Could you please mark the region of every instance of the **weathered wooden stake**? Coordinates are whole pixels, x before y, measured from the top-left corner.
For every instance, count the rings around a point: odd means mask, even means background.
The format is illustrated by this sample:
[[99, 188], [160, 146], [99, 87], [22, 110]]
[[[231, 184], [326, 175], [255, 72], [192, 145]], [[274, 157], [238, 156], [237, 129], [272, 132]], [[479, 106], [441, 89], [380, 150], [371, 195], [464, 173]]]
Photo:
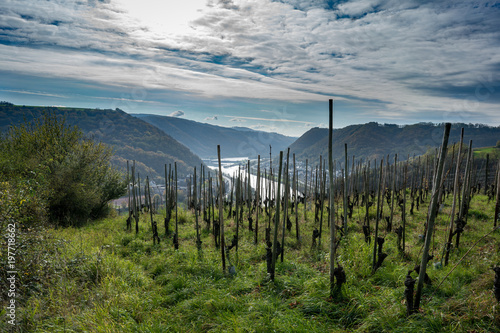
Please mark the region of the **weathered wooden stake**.
[[196, 167], [194, 167], [194, 174], [193, 181], [194, 185], [193, 192], [193, 197], [195, 214], [195, 218], [196, 236], [196, 241], [197, 249], [201, 251], [201, 247], [202, 241], [201, 243], [200, 237], [198, 219], [198, 213], [197, 192], [197, 180]]
[[372, 273], [376, 272], [377, 266], [377, 252], [378, 236], [379, 222], [380, 218], [381, 194], [382, 190], [381, 189], [382, 185], [383, 169], [383, 158], [380, 163], [380, 174], [378, 186], [377, 205], [376, 217], [374, 241], [373, 258], [372, 269]]
[[256, 210], [255, 229], [255, 233], [254, 244], [258, 244], [258, 225], [259, 221], [260, 201], [260, 155], [258, 155], [257, 174], [256, 195]]
[[[348, 212], [349, 211], [348, 202], [348, 162], [347, 147], [347, 143], [345, 143], [345, 152], [344, 183], [344, 222], [343, 220], [344, 226], [344, 231], [343, 229], [345, 237], [347, 234]], [[329, 176], [332, 177], [332, 175]]]
[[174, 162], [175, 185], [175, 232], [173, 242], [175, 251], [179, 248], [179, 243], [178, 224], [178, 188], [177, 169], [176, 162]]
[[252, 199], [251, 190], [251, 181], [250, 176], [251, 178], [250, 169], [250, 160], [248, 160], [247, 173], [247, 203], [248, 215], [250, 218], [251, 214], [251, 203]]
[[307, 184], [308, 166], [308, 159], [306, 159], [306, 165], [305, 176], [304, 193], [304, 221], [308, 222], [307, 221]]
[[[142, 206], [142, 198], [140, 188], [141, 188], [140, 181], [140, 175], [138, 171], [137, 175], [138, 191], [138, 206], [140, 210]], [[135, 167], [134, 168], [135, 170]]]
[[293, 155], [294, 173], [293, 181], [294, 185], [295, 213], [296, 236], [297, 241], [300, 241], [299, 229], [298, 208], [298, 175], [296, 167], [295, 154], [295, 152]]
[[155, 220], [154, 222], [153, 215], [153, 207], [151, 197], [149, 181], [148, 177], [146, 178], [147, 186], [147, 195], [149, 203], [149, 210], [151, 222], [152, 231], [153, 235], [153, 244], [160, 243], [160, 240], [157, 229], [157, 224]]
[[[140, 233], [139, 232], [139, 211], [141, 206], [138, 205], [137, 200], [138, 202], [135, 191], [135, 187], [133, 187], [134, 191], [134, 214], [135, 224], [136, 234]], [[135, 159], [133, 162], [133, 172], [135, 172]], [[139, 194], [139, 199], [140, 197], [140, 182], [138, 186]], [[133, 183], [135, 183], [135, 177], [134, 175], [134, 179]]]
[[406, 193], [407, 183], [408, 163], [408, 159], [406, 164], [405, 162], [404, 170], [403, 189], [403, 199], [402, 220], [402, 250], [403, 254], [405, 253], [406, 249]]
[[285, 232], [287, 224], [288, 218], [288, 207], [289, 185], [289, 156], [290, 148], [288, 148], [287, 155], [287, 160], [285, 170], [285, 179], [284, 200], [284, 215], [282, 231], [281, 256], [281, 262], [283, 262], [284, 258]]
[[472, 167], [472, 140], [470, 140], [469, 144], [468, 157], [466, 163], [466, 167], [464, 176], [463, 180], [462, 191], [462, 202], [460, 208], [459, 214], [459, 218], [465, 220], [467, 212], [467, 208], [469, 203], [470, 185], [470, 175]]
[[128, 217], [126, 221], [126, 229], [127, 231], [131, 229], [131, 219], [132, 215], [131, 210], [131, 194], [130, 183], [129, 166], [129, 162], [127, 159], [127, 180], [128, 198]]
[[[464, 134], [464, 127], [461, 130], [461, 136], [459, 148], [458, 153], [453, 189], [453, 200], [450, 220], [448, 237], [447, 241], [443, 250], [444, 254], [444, 266], [448, 265], [450, 248], [451, 248], [453, 235], [456, 204], [457, 197], [459, 185], [460, 169], [462, 149]], [[443, 265], [442, 259], [441, 262]]]
[[318, 247], [321, 248], [322, 232], [323, 221], [324, 211], [325, 192], [326, 182], [326, 171], [322, 165], [322, 156], [320, 156], [320, 211], [319, 230]]
[[488, 184], [489, 160], [489, 154], [487, 154], [486, 157], [485, 175], [483, 194], [485, 195], [487, 194]]
[[329, 170], [330, 177], [329, 178], [330, 200], [329, 199], [330, 221], [330, 285], [330, 293], [332, 296], [334, 292], [335, 268], [336, 246], [336, 228], [335, 221], [333, 193], [334, 193], [333, 172], [333, 149], [332, 145], [333, 135], [333, 101], [331, 98], [329, 101], [329, 129], [328, 148]]
[[438, 194], [443, 172], [443, 169], [447, 151], [448, 140], [451, 127], [451, 123], [446, 123], [440, 153], [438, 166], [434, 184], [433, 185], [430, 207], [430, 214], [428, 222], [428, 225], [420, 267], [417, 289], [415, 299], [414, 308], [418, 311], [420, 303], [421, 296], [428, 260], [428, 254], [433, 232], [435, 220], [438, 209]]
[[[236, 214], [235, 218], [236, 226], [236, 232], [235, 236], [237, 241], [239, 238], [239, 234], [240, 214], [240, 210], [243, 203], [242, 201], [243, 195], [242, 190], [241, 175], [241, 171], [239, 166], [238, 168], [238, 172], [236, 178], [235, 176], [236, 182], [235, 196], [236, 200]], [[236, 252], [238, 248], [237, 242], [236, 245]]]
[[219, 178], [219, 216], [220, 238], [220, 242], [222, 262], [222, 268], [225, 273], [226, 268], [225, 255], [225, 250], [224, 229], [223, 206], [223, 197], [224, 191], [222, 170], [221, 163], [221, 159], [220, 144], [217, 147], [218, 158]]
[[283, 160], [283, 151], [280, 151], [280, 160], [279, 165], [278, 178], [276, 198], [277, 198], [276, 203], [276, 207], [274, 231], [273, 242], [272, 259], [271, 272], [270, 277], [273, 282], [275, 275], [275, 270], [278, 246], [277, 241], [278, 243], [278, 231], [280, 207], [280, 189], [282, 169], [283, 168], [282, 164]]
[[495, 229], [497, 227], [497, 223], [499, 218], [500, 210], [500, 159], [499, 162], [497, 166], [497, 172], [496, 195], [496, 203], [495, 208], [494, 225]]
[[367, 174], [369, 170], [367, 170], [369, 166], [365, 166], [364, 169], [364, 183], [365, 211], [365, 224], [367, 227], [369, 233], [370, 231], [369, 211], [370, 204], [369, 206], [369, 178]]

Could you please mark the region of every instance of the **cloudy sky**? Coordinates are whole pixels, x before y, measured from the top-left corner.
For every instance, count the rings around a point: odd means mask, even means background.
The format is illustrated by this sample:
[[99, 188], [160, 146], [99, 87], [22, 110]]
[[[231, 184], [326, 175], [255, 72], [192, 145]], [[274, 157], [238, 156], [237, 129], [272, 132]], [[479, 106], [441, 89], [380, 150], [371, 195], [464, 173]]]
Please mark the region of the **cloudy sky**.
[[384, 123], [448, 122], [483, 123], [500, 126], [500, 2], [494, 1], [330, 0], [3, 0], [0, 4], [0, 99], [18, 104], [118, 108], [130, 113], [150, 113], [176, 116], [223, 126], [241, 126], [299, 136], [312, 127], [328, 124], [328, 98], [335, 99], [334, 127], [373, 121]]

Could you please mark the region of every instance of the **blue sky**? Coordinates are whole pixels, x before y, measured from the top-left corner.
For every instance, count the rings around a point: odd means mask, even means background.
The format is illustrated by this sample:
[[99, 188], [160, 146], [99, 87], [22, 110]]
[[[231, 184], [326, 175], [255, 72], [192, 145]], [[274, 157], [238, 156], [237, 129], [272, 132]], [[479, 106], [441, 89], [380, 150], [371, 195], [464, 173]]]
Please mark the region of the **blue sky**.
[[340, 127], [372, 121], [384, 123], [449, 122], [481, 123], [500, 126], [500, 2], [493, 1], [327, 0], [201, 0], [167, 1], [143, 0], [5, 0], [0, 3], [0, 100], [29, 105], [53, 105], [121, 109], [130, 113], [150, 113], [176, 116], [223, 126], [243, 126], [298, 137], [312, 127], [324, 127], [328, 122], [328, 98], [335, 99], [334, 127]]

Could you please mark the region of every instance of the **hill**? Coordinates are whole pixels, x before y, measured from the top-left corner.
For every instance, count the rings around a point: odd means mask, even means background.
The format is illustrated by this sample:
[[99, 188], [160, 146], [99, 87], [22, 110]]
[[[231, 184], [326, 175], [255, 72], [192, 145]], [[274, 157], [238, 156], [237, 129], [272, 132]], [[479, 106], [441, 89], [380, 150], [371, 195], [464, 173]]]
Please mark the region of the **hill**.
[[202, 161], [186, 147], [156, 127], [148, 123], [130, 115], [119, 109], [113, 110], [69, 108], [57, 107], [29, 106], [18, 106], [8, 103], [0, 103], [0, 131], [5, 132], [10, 126], [21, 122], [25, 119], [29, 121], [45, 112], [52, 112], [65, 117], [67, 124], [78, 126], [86, 135], [113, 147], [115, 154], [111, 162], [124, 171], [126, 171], [126, 160], [136, 160], [137, 171], [143, 176], [149, 175], [151, 178], [159, 180], [164, 178], [164, 164], [173, 164], [177, 162], [179, 177], [191, 172], [193, 166], [201, 165]]
[[259, 154], [263, 154], [269, 151], [269, 145], [278, 150], [283, 150], [292, 144], [297, 139], [279, 134], [260, 131], [240, 127], [230, 128], [201, 123], [190, 120], [174, 117], [143, 114], [135, 114], [133, 115], [157, 127], [191, 149], [194, 153], [203, 158], [211, 158], [217, 156], [216, 146], [221, 144], [221, 149], [224, 157], [255, 157]]
[[[399, 160], [406, 160], [409, 155], [422, 155], [430, 148], [438, 147], [441, 143], [444, 127], [440, 124], [424, 123], [402, 126], [391, 124], [380, 124], [372, 122], [366, 124], [352, 125], [339, 129], [334, 130], [333, 137], [333, 158], [342, 162], [344, 158], [344, 143], [348, 144], [348, 153], [350, 160], [354, 154], [356, 160], [369, 160], [385, 158], [390, 155], [392, 159], [396, 153]], [[307, 159], [314, 164], [319, 162], [319, 156], [328, 157], [328, 129], [322, 128], [312, 128], [293, 143], [290, 147], [291, 153], [295, 153], [298, 159]], [[472, 140], [474, 148], [481, 147], [494, 146], [500, 138], [500, 128], [483, 125], [477, 125], [456, 123], [451, 126], [450, 142], [459, 142], [461, 127], [465, 129], [464, 142], [468, 144], [469, 140]]]

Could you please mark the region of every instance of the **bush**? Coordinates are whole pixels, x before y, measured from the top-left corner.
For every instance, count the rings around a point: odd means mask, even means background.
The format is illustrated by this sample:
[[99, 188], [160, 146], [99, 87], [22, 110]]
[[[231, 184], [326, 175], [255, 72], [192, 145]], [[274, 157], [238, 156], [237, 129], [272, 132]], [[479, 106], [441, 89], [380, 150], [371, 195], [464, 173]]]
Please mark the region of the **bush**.
[[107, 204], [110, 200], [118, 197], [125, 193], [126, 185], [121, 174], [109, 164], [113, 150], [101, 143], [97, 143], [84, 137], [81, 131], [76, 127], [67, 126], [64, 120], [51, 113], [45, 113], [42, 117], [15, 127], [11, 127], [6, 136], [2, 137], [0, 141], [0, 180], [16, 183], [29, 180], [38, 183], [38, 190], [42, 193], [49, 220], [58, 226], [76, 225], [86, 221], [90, 218], [100, 217], [106, 210]]

